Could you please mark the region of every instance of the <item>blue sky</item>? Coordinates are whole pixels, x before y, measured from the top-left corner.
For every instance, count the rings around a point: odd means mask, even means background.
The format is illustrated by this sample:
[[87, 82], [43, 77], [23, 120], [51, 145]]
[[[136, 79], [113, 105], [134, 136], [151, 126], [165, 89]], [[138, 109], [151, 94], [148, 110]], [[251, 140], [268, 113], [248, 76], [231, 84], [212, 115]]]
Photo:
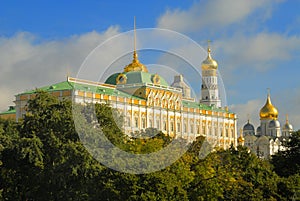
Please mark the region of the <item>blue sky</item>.
[[300, 63], [299, 59], [300, 47], [300, 1], [268, 0], [258, 0], [248, 1], [232, 0], [224, 1], [220, 0], [200, 1], [193, 0], [139, 1], [36, 1], [7, 1], [1, 2], [0, 13], [0, 91], [2, 95], [0, 101], [0, 111], [6, 110], [7, 106], [13, 104], [14, 94], [37, 87], [64, 80], [67, 72], [75, 75], [84, 59], [92, 49], [102, 42], [114, 35], [131, 30], [133, 25], [133, 16], [137, 16], [137, 28], [166, 28], [185, 34], [205, 48], [207, 39], [212, 39], [213, 57], [217, 60], [227, 93], [227, 100], [229, 107], [239, 115], [239, 128], [245, 123], [248, 113], [255, 126], [259, 124], [258, 110], [264, 105], [267, 92], [266, 88], [271, 88], [271, 95], [273, 103], [278, 109], [280, 113], [279, 120], [283, 125], [285, 114], [289, 114], [290, 121], [296, 129], [300, 129]]

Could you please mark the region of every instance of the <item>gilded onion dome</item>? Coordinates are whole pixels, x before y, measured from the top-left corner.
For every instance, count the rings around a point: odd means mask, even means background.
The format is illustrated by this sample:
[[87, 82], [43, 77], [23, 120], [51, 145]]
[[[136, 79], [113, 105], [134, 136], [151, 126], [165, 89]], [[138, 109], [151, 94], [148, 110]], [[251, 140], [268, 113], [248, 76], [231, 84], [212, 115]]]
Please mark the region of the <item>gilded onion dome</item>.
[[138, 57], [136, 50], [134, 50], [133, 57], [133, 59], [131, 63], [127, 65], [124, 69], [124, 72], [137, 71], [148, 72], [148, 70], [146, 66], [139, 62]]
[[270, 95], [268, 92], [267, 100], [264, 106], [261, 108], [260, 113], [260, 118], [263, 119], [277, 119], [278, 115], [278, 110], [272, 105], [270, 97]]
[[240, 143], [243, 143], [245, 141], [242, 135], [240, 135], [237, 140], [239, 144]]
[[243, 144], [245, 140], [244, 141], [243, 133], [243, 129], [240, 129], [240, 135], [237, 140], [237, 141], [239, 144]]
[[211, 50], [209, 46], [208, 45], [207, 52], [208, 54], [206, 59], [202, 62], [202, 70], [216, 70], [218, 68], [218, 64], [217, 61], [212, 58], [211, 54]]

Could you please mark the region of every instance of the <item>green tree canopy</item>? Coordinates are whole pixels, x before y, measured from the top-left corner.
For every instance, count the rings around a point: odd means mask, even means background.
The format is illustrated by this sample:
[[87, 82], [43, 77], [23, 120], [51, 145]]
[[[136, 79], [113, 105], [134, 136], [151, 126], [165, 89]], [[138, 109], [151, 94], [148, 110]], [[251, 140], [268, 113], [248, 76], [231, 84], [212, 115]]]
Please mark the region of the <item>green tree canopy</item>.
[[[83, 140], [91, 143], [90, 148], [94, 148], [101, 152], [108, 151], [99, 137], [100, 129], [112, 143], [127, 152], [138, 154], [144, 154], [159, 151], [175, 140], [183, 144], [189, 143], [184, 139], [179, 138], [174, 139], [157, 130], [151, 128], [139, 133], [134, 133], [130, 136], [122, 133], [123, 116], [117, 111], [104, 104], [86, 105], [73, 105], [69, 100], [59, 100], [45, 92], [39, 91], [34, 98], [28, 102], [27, 113], [19, 123], [0, 119], [0, 200], [112, 200], [116, 201], [133, 200], [269, 200], [290, 200], [297, 191], [299, 184], [299, 132], [295, 133], [288, 145], [288, 149], [279, 153], [273, 157], [272, 162], [277, 173], [285, 177], [280, 178], [273, 170], [269, 162], [259, 159], [244, 147], [232, 147], [226, 150], [211, 147], [204, 137], [198, 137], [190, 146], [186, 153], [174, 163], [165, 169], [147, 174], [134, 175], [116, 171], [106, 167], [94, 159], [83, 144]], [[80, 124], [75, 127], [74, 121], [75, 117], [79, 119]], [[144, 136], [144, 138], [137, 138], [137, 136]]]

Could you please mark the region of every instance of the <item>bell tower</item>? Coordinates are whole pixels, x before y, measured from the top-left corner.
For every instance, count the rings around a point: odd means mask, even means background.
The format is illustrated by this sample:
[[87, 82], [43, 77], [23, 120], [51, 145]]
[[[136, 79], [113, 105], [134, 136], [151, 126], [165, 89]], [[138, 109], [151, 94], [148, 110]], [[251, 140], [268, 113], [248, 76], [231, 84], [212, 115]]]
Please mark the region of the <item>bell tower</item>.
[[212, 58], [211, 53], [210, 45], [210, 41], [208, 41], [208, 46], [207, 51], [208, 57], [203, 61], [201, 66], [202, 70], [202, 77], [201, 94], [201, 98], [200, 102], [207, 105], [212, 106], [221, 107], [221, 101], [219, 96], [218, 85], [217, 71], [218, 67], [218, 63]]

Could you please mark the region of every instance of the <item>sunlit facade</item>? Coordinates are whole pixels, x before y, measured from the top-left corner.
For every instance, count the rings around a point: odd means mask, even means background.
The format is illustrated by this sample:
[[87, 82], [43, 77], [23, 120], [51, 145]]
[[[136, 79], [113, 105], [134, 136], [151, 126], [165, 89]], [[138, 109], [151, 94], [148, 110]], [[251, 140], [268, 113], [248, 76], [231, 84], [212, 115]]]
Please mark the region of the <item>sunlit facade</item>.
[[[208, 141], [212, 141], [217, 146], [223, 148], [228, 148], [232, 143], [235, 147], [237, 144], [236, 114], [231, 112], [226, 108], [221, 108], [221, 101], [218, 94], [217, 69], [218, 65], [216, 61], [211, 58], [210, 48], [208, 48], [208, 55], [206, 60], [201, 65], [203, 76], [202, 84], [199, 80], [199, 85], [202, 85], [201, 90], [202, 97], [199, 103], [195, 99], [191, 98], [190, 89], [183, 79], [183, 75], [176, 75], [173, 82], [170, 86], [161, 75], [149, 73], [147, 67], [139, 62], [137, 52], [133, 52], [133, 61], [124, 68], [123, 72], [115, 73], [108, 77], [104, 84], [102, 83], [68, 77], [66, 81], [40, 88], [61, 99], [65, 98], [72, 99], [77, 103], [106, 103], [123, 114], [124, 118], [123, 126], [123, 130], [127, 135], [148, 128], [156, 128], [168, 135], [175, 137], [181, 137], [190, 141], [194, 140], [197, 136], [205, 136]], [[36, 89], [16, 95], [15, 105], [16, 111], [16, 120], [20, 119], [26, 112], [26, 107], [27, 101], [35, 96]]]

